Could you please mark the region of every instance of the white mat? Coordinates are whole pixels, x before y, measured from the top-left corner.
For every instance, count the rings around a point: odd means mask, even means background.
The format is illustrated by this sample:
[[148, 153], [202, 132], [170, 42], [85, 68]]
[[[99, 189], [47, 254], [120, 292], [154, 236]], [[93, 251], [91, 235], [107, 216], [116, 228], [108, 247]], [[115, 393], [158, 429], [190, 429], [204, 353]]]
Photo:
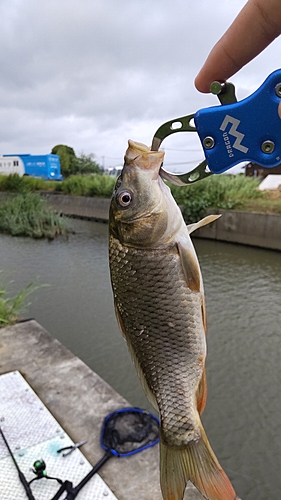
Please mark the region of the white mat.
[[[57, 477], [63, 480], [70, 480], [75, 487], [92, 468], [90, 464], [78, 449], [72, 452], [69, 456], [65, 457], [57, 453], [57, 449], [74, 444], [24, 379], [19, 372], [15, 371], [0, 376], [0, 425], [18, 464], [28, 481], [35, 477], [34, 473], [30, 470], [36, 460], [43, 459], [47, 466], [46, 471], [49, 476]], [[19, 480], [17, 471], [0, 434], [0, 500], [26, 500], [27, 496], [23, 487]], [[117, 500], [115, 496], [97, 473], [77, 496], [77, 500]], [[60, 487], [59, 483], [43, 478], [32, 483], [32, 489], [34, 497], [39, 500], [50, 500]], [[87, 439], [87, 435], [80, 438]], [[66, 492], [61, 498], [65, 498]]]

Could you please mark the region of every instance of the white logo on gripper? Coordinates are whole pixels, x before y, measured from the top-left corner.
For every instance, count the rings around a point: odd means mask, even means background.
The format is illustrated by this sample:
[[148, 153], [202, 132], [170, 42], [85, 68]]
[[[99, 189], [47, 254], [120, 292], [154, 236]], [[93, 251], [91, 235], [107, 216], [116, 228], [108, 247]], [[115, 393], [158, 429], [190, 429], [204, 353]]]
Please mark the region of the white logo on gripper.
[[[241, 143], [245, 135], [240, 132], [236, 131], [240, 123], [240, 120], [234, 118], [229, 115], [226, 115], [220, 127], [220, 128], [224, 133], [223, 135], [225, 143], [229, 157], [235, 156], [234, 155], [232, 149], [233, 148], [234, 148], [244, 153], [248, 153], [248, 148], [242, 145]], [[229, 131], [229, 135], [231, 135], [236, 138], [235, 142], [231, 146], [227, 132], [225, 132], [226, 129], [229, 123], [231, 126]]]

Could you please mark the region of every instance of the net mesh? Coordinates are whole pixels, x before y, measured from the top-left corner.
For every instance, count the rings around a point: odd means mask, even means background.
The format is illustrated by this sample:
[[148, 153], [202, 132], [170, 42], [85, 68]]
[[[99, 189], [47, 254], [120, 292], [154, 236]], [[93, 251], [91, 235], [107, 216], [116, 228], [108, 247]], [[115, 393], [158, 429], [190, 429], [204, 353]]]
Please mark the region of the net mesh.
[[129, 408], [115, 412], [106, 418], [103, 425], [101, 440], [101, 446], [107, 450], [113, 450], [120, 456], [129, 455], [137, 452], [147, 447], [152, 446], [158, 442], [159, 438], [159, 423], [157, 418], [153, 415], [143, 410]]

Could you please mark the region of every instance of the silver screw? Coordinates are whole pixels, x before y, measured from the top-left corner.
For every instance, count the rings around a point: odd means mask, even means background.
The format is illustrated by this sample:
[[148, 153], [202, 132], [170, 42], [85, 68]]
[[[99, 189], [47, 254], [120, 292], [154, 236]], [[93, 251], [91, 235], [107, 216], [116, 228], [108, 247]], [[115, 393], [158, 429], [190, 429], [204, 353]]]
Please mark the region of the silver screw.
[[204, 138], [203, 143], [204, 147], [207, 149], [212, 149], [214, 147], [215, 143], [214, 139], [212, 138], [214, 137], [208, 136]]
[[267, 154], [271, 154], [274, 150], [275, 149], [275, 145], [273, 141], [269, 140], [265, 141], [264, 141], [261, 146], [262, 151]]
[[275, 91], [277, 96], [280, 97], [281, 97], [281, 83], [278, 83], [275, 87]]

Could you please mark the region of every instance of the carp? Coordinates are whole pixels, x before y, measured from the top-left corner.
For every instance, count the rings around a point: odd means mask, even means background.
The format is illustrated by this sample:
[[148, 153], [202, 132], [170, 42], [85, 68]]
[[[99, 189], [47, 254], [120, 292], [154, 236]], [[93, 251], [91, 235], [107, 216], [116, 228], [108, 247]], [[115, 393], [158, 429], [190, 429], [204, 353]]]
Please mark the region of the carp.
[[164, 156], [164, 151], [152, 151], [143, 144], [129, 141], [122, 172], [116, 183], [111, 202], [109, 221], [109, 260], [116, 315], [120, 329], [126, 340], [141, 382], [148, 398], [160, 415], [160, 483], [164, 500], [182, 500], [187, 481], [191, 481], [207, 500], [236, 500], [236, 494], [227, 476], [220, 465], [209, 443], [200, 418], [206, 402], [207, 390], [205, 369], [206, 347], [206, 313], [202, 277], [197, 257], [189, 235], [195, 229], [215, 220], [218, 216], [208, 216], [200, 222], [186, 226], [180, 210], [169, 189], [160, 176], [160, 171]]

